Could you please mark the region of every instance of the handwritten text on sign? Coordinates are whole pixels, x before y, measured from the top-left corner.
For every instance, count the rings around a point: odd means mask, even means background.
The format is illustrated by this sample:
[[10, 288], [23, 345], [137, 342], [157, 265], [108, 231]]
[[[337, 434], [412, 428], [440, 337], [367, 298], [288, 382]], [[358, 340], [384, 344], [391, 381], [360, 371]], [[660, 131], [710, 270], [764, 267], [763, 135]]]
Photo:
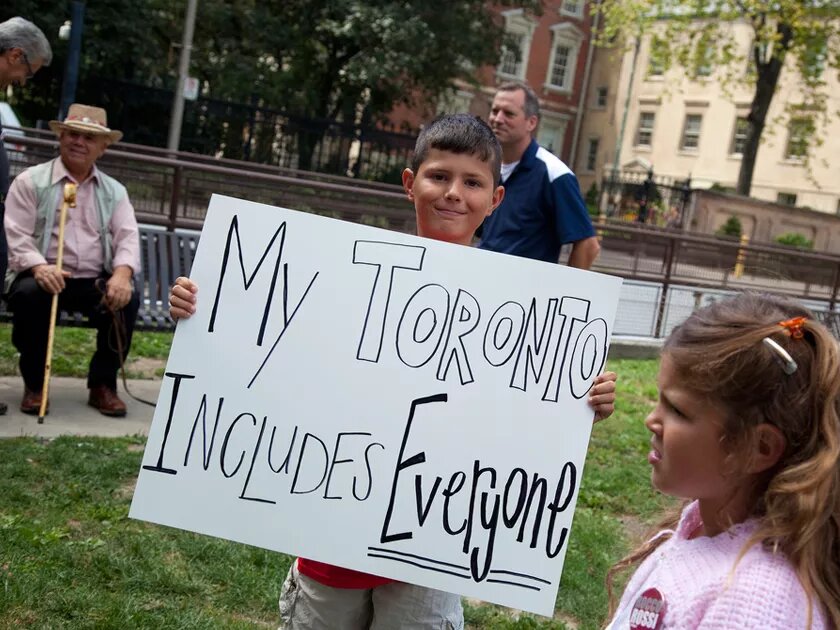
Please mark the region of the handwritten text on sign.
[[593, 417], [585, 397], [605, 361], [620, 283], [617, 279], [214, 195], [191, 274], [199, 289], [197, 314], [178, 325], [132, 506], [131, 516], [542, 613], [552, 614]]

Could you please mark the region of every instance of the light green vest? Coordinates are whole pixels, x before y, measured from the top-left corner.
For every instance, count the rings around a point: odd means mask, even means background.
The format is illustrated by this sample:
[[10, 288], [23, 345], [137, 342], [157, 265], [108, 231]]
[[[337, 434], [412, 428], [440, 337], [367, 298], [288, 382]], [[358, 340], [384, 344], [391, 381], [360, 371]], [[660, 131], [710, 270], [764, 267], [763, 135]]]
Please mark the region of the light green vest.
[[[35, 227], [33, 236], [42, 254], [46, 257], [49, 248], [53, 226], [56, 220], [56, 209], [63, 201], [63, 179], [53, 184], [53, 166], [60, 157], [50, 161], [30, 168], [29, 172], [37, 203]], [[97, 213], [99, 220], [99, 232], [105, 270], [108, 274], [112, 273], [112, 244], [109, 224], [117, 206], [127, 194], [125, 187], [113, 178], [99, 171], [97, 181], [94, 186]], [[7, 292], [17, 272], [9, 270], [5, 284]]]

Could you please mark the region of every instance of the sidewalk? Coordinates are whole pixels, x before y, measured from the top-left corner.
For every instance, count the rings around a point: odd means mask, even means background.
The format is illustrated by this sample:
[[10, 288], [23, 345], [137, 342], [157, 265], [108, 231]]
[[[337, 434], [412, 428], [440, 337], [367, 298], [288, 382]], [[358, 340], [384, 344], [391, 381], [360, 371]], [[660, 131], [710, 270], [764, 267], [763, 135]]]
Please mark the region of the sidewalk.
[[[23, 392], [23, 382], [18, 376], [0, 377], [0, 399], [10, 407], [5, 416], [0, 416], [0, 438], [31, 436], [50, 438], [62, 435], [92, 435], [106, 437], [113, 437], [133, 435], [147, 435], [154, 413], [154, 408], [136, 401], [125, 393], [122, 382], [118, 383], [118, 392], [129, 410], [124, 418], [112, 418], [104, 416], [86, 404], [88, 393], [85, 380], [80, 378], [54, 377], [50, 383], [50, 409], [42, 424], [37, 424], [37, 417], [24, 414], [18, 409]], [[663, 340], [624, 336], [611, 339], [610, 358], [656, 358], [659, 354]], [[129, 390], [136, 396], [153, 402], [157, 401], [161, 380], [128, 380]]]
[[[5, 416], [0, 416], [0, 438], [31, 436], [50, 438], [62, 435], [91, 435], [109, 437], [136, 435], [147, 435], [155, 408], [135, 400], [126, 394], [121, 381], [118, 386], [118, 393], [129, 409], [124, 418], [113, 418], [104, 416], [87, 404], [88, 392], [84, 378], [53, 377], [50, 382], [50, 409], [42, 424], [37, 424], [37, 415], [32, 416], [20, 413], [19, 406], [23, 393], [23, 383], [20, 377], [0, 377], [0, 400], [6, 403], [9, 409]], [[128, 380], [128, 386], [133, 395], [156, 403], [161, 380]]]

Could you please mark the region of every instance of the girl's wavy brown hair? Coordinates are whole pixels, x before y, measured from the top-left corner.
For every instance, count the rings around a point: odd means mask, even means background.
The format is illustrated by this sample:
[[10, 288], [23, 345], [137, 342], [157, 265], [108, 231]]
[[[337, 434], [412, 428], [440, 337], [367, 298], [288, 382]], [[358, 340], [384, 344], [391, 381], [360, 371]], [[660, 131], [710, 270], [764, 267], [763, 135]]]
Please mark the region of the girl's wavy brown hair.
[[[787, 446], [779, 462], [756, 483], [751, 513], [760, 524], [745, 545], [735, 563], [755, 544], [784, 553], [794, 568], [809, 599], [821, 605], [831, 626], [840, 628], [840, 402], [840, 354], [837, 341], [804, 306], [785, 298], [745, 292], [696, 311], [670, 334], [664, 348], [679, 376], [691, 385], [691, 390], [719, 401], [728, 411], [721, 442], [732, 461], [745, 468], [750, 464], [739, 459], [752, 450], [741, 448], [753, 439], [753, 428], [764, 422], [775, 426], [785, 435]], [[669, 536], [661, 536], [644, 544], [612, 567], [606, 576], [612, 611], [615, 607], [612, 585], [616, 574], [648, 557]], [[799, 367], [792, 375], [785, 374], [777, 354], [761, 342], [766, 336], [774, 340], [789, 353]], [[801, 316], [807, 317], [801, 340], [793, 338], [778, 322]], [[680, 515], [674, 512], [659, 527], [674, 529]]]

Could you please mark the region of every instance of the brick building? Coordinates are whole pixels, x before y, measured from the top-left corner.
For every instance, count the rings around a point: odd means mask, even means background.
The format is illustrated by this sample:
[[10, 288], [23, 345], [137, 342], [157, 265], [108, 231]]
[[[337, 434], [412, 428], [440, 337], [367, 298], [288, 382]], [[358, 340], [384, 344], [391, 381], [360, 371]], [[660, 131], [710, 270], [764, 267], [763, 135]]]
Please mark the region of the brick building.
[[[505, 23], [505, 31], [518, 43], [518, 50], [504, 50], [498, 67], [483, 67], [476, 71], [475, 78], [480, 88], [460, 82], [438, 105], [438, 113], [467, 111], [487, 118], [496, 86], [510, 80], [524, 80], [535, 89], [540, 99], [542, 116], [537, 138], [540, 143], [567, 163], [572, 163], [582, 120], [582, 96], [588, 88], [588, 75], [592, 60], [590, 41], [591, 26], [590, 3], [582, 0], [546, 0], [541, 15], [532, 15], [518, 8], [493, 9]], [[396, 112], [396, 117], [405, 120], [413, 118], [407, 111]], [[423, 115], [414, 113], [414, 121], [421, 122]]]

